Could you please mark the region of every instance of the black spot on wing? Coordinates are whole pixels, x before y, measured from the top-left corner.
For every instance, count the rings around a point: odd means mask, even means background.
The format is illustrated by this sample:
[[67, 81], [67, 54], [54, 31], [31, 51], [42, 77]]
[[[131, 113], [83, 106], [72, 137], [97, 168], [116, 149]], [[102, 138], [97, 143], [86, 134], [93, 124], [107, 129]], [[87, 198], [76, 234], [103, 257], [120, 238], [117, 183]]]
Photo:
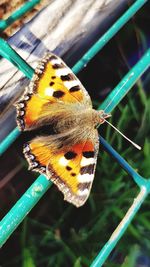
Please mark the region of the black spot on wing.
[[75, 92], [80, 90], [80, 86], [78, 85], [71, 87], [69, 90], [70, 93]]
[[63, 68], [64, 66], [64, 64], [60, 63], [62, 64], [55, 63], [56, 64], [52, 65], [52, 68], [55, 69]]
[[74, 80], [74, 76], [70, 73], [66, 74], [68, 75], [61, 75], [60, 77], [62, 81], [69, 81]]
[[91, 186], [91, 182], [83, 182], [85, 183], [80, 183], [78, 184], [78, 188], [80, 191], [84, 191], [84, 190], [89, 188]]
[[66, 166], [66, 170], [71, 171], [73, 169], [69, 166]]
[[50, 56], [49, 60], [51, 61], [58, 58], [54, 55], [53, 55], [51, 56]]
[[89, 174], [93, 174], [94, 172], [94, 170], [95, 164], [91, 164], [81, 167], [80, 172], [81, 175], [88, 173]]
[[49, 85], [52, 86], [54, 85], [54, 82], [50, 82]]
[[75, 177], [76, 175], [76, 173], [71, 173], [71, 176]]
[[72, 151], [67, 151], [69, 152], [65, 153], [64, 157], [68, 160], [75, 158], [77, 155], [76, 153]]
[[61, 98], [65, 93], [63, 91], [59, 90], [57, 92], [56, 90], [53, 94], [53, 97], [57, 98]]
[[84, 151], [83, 154], [84, 157], [87, 158], [93, 158], [94, 156], [94, 151]]

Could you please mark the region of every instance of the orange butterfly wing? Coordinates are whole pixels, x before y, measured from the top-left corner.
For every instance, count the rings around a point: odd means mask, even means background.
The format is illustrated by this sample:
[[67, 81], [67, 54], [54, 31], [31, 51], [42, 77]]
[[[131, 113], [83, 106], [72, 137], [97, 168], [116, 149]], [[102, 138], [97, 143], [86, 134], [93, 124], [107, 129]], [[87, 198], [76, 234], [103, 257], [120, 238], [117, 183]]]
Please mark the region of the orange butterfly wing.
[[87, 92], [78, 79], [60, 58], [48, 52], [41, 61], [36, 69], [32, 80], [22, 96], [16, 104], [17, 112], [17, 124], [21, 130], [31, 130], [46, 125], [54, 126], [55, 134], [53, 135], [37, 137], [24, 146], [24, 154], [29, 164], [29, 168], [41, 173], [45, 174], [48, 179], [51, 179], [64, 194], [64, 199], [72, 203], [78, 207], [84, 204], [89, 195], [94, 177], [94, 174], [99, 144], [98, 139], [98, 133], [95, 128], [99, 120], [99, 115], [93, 114], [91, 99]]
[[55, 140], [57, 144], [60, 137], [40, 137], [36, 138], [26, 145], [24, 149], [25, 156], [28, 161], [30, 169], [43, 173], [51, 180], [56, 184], [59, 190], [63, 192], [65, 200], [72, 203], [78, 207], [83, 205], [87, 199], [89, 195], [94, 177], [95, 168], [97, 159], [98, 147], [99, 146], [97, 130], [94, 130], [95, 137], [93, 144], [93, 140], [88, 139], [85, 141], [81, 141], [77, 143], [72, 146], [65, 146], [61, 149], [56, 148]]
[[43, 125], [40, 124], [44, 124], [45, 119], [49, 117], [49, 112], [44, 112], [45, 106], [52, 105], [54, 112], [57, 108], [56, 103], [66, 103], [68, 104], [79, 103], [84, 105], [84, 107], [92, 107], [91, 101], [90, 97], [87, 92], [78, 79], [73, 73], [61, 59], [55, 55], [51, 53], [47, 53], [41, 61], [35, 71], [35, 73], [29, 85], [25, 90], [24, 94], [19, 100], [16, 104], [17, 112], [17, 123], [20, 130], [29, 130]]

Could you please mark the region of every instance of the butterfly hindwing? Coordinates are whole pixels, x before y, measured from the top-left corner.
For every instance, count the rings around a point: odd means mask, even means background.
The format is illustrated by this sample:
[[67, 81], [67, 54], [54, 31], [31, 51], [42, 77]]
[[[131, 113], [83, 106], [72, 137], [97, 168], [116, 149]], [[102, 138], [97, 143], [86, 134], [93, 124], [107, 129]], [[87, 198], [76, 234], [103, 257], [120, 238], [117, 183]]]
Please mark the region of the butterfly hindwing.
[[26, 157], [29, 163], [30, 168], [34, 170], [46, 174], [47, 178], [53, 181], [64, 195], [64, 199], [72, 203], [78, 207], [84, 204], [89, 195], [94, 177], [95, 168], [96, 164], [98, 149], [99, 144], [97, 130], [95, 130], [94, 133], [95, 137], [92, 141], [89, 137], [85, 140], [77, 142], [72, 145], [63, 145], [62, 141], [62, 137], [57, 136], [55, 137], [39, 137], [33, 140], [25, 146], [24, 151]]
[[75, 103], [81, 105], [81, 103], [84, 107], [91, 107], [91, 101], [90, 97], [87, 92], [78, 79], [73, 73], [69, 67], [57, 56], [49, 52], [48, 52], [41, 61], [36, 69], [32, 79], [29, 85], [25, 90], [23, 95], [16, 104], [17, 112], [17, 123], [21, 131], [22, 130], [28, 130], [42, 126], [49, 115], [49, 113], [44, 113], [45, 106], [52, 105], [54, 113], [57, 107], [56, 103], [65, 103], [70, 105]]

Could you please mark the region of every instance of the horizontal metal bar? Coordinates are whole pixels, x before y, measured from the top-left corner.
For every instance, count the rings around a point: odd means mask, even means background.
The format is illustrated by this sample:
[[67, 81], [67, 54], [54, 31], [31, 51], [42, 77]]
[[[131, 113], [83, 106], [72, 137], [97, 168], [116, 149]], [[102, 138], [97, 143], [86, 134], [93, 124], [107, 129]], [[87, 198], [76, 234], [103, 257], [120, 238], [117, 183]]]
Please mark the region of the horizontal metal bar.
[[[96, 42], [80, 60], [76, 63], [72, 69], [75, 74], [76, 74], [88, 64], [88, 63], [106, 44], [124, 25], [147, 1], [147, 0], [140, 1], [138, 0], [124, 13], [124, 15], [119, 18], [103, 36]], [[6, 58], [19, 68], [29, 79], [31, 79], [34, 71], [8, 44], [8, 49], [6, 41], [0, 40], [0, 54], [4, 57]], [[13, 134], [11, 133], [1, 142], [0, 147], [0, 154], [1, 156], [12, 143], [13, 143], [16, 138], [16, 132], [19, 137], [19, 130], [18, 133], [17, 133], [17, 129], [13, 129], [15, 134], [13, 139]], [[9, 52], [9, 55], [7, 54], [7, 48]], [[4, 145], [7, 144], [7, 146]]]
[[6, 29], [6, 28], [12, 24], [17, 20], [23, 16], [23, 15], [29, 11], [36, 5], [39, 3], [40, 3], [41, 0], [31, 0], [27, 2], [17, 10], [13, 13], [5, 20], [0, 20], [0, 31], [2, 31]]

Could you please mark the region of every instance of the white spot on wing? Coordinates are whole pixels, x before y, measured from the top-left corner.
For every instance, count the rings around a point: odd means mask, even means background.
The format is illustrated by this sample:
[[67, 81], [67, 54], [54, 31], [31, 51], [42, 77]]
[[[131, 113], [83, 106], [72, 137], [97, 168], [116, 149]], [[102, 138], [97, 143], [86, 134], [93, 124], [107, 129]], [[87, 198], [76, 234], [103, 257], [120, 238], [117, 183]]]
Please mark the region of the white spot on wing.
[[87, 166], [87, 165], [95, 163], [95, 159], [94, 158], [90, 158], [82, 157], [81, 164], [81, 166]]
[[54, 92], [54, 89], [52, 87], [49, 87], [45, 88], [45, 94], [48, 96], [52, 96]]
[[62, 156], [59, 161], [59, 164], [65, 166], [67, 166], [68, 162], [68, 160], [64, 157]]
[[61, 75], [68, 75], [70, 73], [68, 69], [69, 68], [61, 68], [56, 70], [56, 74], [59, 78]]
[[49, 60], [51, 61], [53, 65], [56, 64], [61, 64], [63, 62], [58, 58], [54, 59]]
[[81, 183], [92, 182], [93, 180], [93, 174], [89, 174], [88, 173], [81, 175], [82, 174], [78, 174], [77, 178], [79, 183]]
[[68, 81], [64, 82], [64, 85], [69, 89], [75, 86], [80, 85], [80, 84], [78, 80], [70, 80], [72, 81]]
[[83, 190], [81, 191], [82, 190], [78, 190], [78, 195], [80, 196], [84, 196], [89, 194], [89, 190], [87, 188]]
[[19, 111], [19, 113], [22, 117], [25, 113], [24, 111]]

